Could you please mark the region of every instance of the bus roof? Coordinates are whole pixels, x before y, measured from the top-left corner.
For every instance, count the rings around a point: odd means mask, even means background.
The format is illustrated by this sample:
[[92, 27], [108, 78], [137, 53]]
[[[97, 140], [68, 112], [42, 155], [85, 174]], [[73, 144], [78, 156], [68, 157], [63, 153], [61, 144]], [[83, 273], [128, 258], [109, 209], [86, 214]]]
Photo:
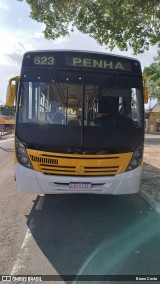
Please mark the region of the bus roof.
[[141, 62], [137, 59], [132, 57], [120, 55], [109, 53], [102, 52], [96, 51], [80, 50], [63, 49], [50, 49], [48, 50], [36, 50], [28, 51], [24, 53], [24, 56], [28, 54], [41, 53], [72, 53], [70, 54], [75, 53], [84, 55], [82, 54], [100, 55], [107, 56], [123, 59], [137, 61], [139, 63]]

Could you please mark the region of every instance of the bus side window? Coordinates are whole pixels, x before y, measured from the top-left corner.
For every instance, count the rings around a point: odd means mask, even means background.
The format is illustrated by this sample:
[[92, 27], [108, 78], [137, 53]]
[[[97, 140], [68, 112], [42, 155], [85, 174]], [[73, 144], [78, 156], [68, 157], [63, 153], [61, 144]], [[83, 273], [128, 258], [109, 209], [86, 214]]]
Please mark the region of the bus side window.
[[25, 90], [24, 86], [21, 86], [21, 88], [19, 96], [19, 123], [20, 121], [23, 122], [25, 121], [26, 111], [25, 105], [26, 103], [25, 98], [26, 100]]
[[23, 108], [25, 99], [25, 93], [24, 89], [22, 90], [21, 91], [19, 99], [19, 108]]

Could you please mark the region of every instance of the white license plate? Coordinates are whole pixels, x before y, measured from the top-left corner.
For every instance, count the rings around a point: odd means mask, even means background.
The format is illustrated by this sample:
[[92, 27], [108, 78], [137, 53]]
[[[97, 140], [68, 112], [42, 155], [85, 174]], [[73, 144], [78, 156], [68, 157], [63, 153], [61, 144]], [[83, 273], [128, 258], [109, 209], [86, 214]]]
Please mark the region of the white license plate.
[[73, 182], [69, 183], [69, 188], [74, 189], [86, 189], [91, 188], [91, 183], [87, 182], [89, 183], [85, 182]]

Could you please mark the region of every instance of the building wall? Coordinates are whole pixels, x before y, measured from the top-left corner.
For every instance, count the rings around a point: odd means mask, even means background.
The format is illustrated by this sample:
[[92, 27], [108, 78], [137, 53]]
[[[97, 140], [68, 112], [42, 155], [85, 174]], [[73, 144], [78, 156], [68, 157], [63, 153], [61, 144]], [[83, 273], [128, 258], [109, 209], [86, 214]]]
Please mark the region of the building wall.
[[156, 131], [160, 132], [160, 112], [150, 112], [149, 121], [149, 126], [148, 128], [149, 132], [158, 132]]

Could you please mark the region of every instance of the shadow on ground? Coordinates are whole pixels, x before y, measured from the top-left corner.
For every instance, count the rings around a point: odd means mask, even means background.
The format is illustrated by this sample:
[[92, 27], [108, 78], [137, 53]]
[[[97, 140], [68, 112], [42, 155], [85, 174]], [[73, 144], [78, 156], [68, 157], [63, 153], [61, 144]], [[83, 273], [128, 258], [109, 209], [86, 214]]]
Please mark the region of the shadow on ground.
[[[160, 253], [158, 249], [160, 246], [160, 220], [159, 216], [149, 205], [145, 200], [138, 195], [112, 196], [88, 195], [58, 195], [37, 197], [35, 204], [28, 218], [27, 223], [29, 227], [32, 219], [35, 225], [31, 229], [33, 237], [40, 249], [54, 268], [60, 274], [63, 280], [63, 275], [134, 275], [159, 274]], [[36, 211], [36, 207], [39, 202], [41, 205], [41, 209]], [[98, 281], [94, 283], [102, 283]]]

